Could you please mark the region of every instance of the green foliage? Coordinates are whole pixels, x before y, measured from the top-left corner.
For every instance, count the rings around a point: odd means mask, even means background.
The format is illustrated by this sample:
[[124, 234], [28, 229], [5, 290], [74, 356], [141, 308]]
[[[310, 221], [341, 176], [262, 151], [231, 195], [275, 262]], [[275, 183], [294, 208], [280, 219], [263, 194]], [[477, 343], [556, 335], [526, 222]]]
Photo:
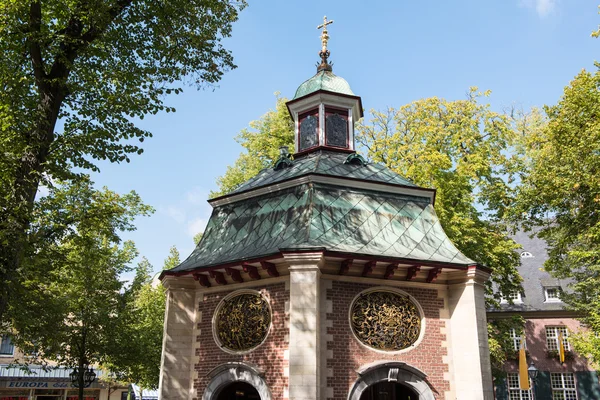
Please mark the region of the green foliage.
[[[514, 214], [514, 218], [519, 221], [527, 228], [537, 227], [536, 234], [547, 242], [549, 247], [549, 258], [544, 266], [547, 271], [560, 278], [569, 278], [575, 281], [561, 297], [570, 307], [583, 315], [582, 322], [591, 328], [595, 334], [600, 334], [600, 227], [600, 137], [600, 72], [591, 73], [584, 70], [565, 88], [563, 96], [557, 105], [545, 109], [549, 121], [546, 126], [522, 138], [523, 146], [527, 161], [522, 172]], [[583, 354], [589, 354], [595, 361], [600, 360], [600, 347], [592, 345], [596, 342], [593, 335], [582, 334], [574, 340], [575, 347], [580, 348]]]
[[286, 145], [292, 150], [294, 145], [294, 132], [293, 123], [286, 106], [287, 99], [279, 97], [277, 92], [277, 97], [275, 110], [270, 110], [258, 120], [250, 122], [250, 129], [243, 129], [235, 139], [245, 148], [246, 152], [241, 154], [233, 166], [229, 166], [224, 176], [218, 178], [217, 183], [219, 187], [218, 191], [209, 193], [211, 198], [227, 194], [238, 187], [244, 182], [258, 174], [264, 168], [272, 167], [274, 163], [279, 157], [279, 148]]
[[[131, 285], [125, 293], [127, 311], [122, 321], [119, 332], [115, 336], [115, 347], [118, 351], [111, 353], [104, 364], [120, 381], [138, 384], [140, 387], [154, 389], [158, 387], [163, 333], [163, 325], [166, 302], [166, 293], [164, 288], [160, 285], [154, 288], [152, 280], [152, 267], [145, 258], [137, 266], [135, 277]], [[173, 247], [170, 259], [177, 250]]]
[[193, 241], [196, 246], [199, 244], [203, 236], [203, 232], [199, 232], [193, 237]]
[[108, 356], [116, 351], [115, 333], [120, 330], [123, 319], [127, 313], [122, 283], [119, 276], [129, 270], [128, 264], [138, 255], [132, 242], [122, 242], [119, 236], [120, 232], [134, 229], [132, 222], [138, 216], [148, 214], [153, 210], [142, 203], [138, 195], [134, 193], [119, 195], [106, 189], [95, 190], [91, 181], [85, 177], [72, 184], [58, 184], [52, 188], [49, 196], [45, 197], [36, 205], [28, 251], [19, 280], [23, 282], [16, 301], [11, 303], [7, 314], [16, 345], [32, 357], [29, 361], [50, 360], [68, 367], [79, 366], [103, 362]]
[[525, 321], [521, 316], [516, 315], [510, 318], [490, 320], [488, 323], [488, 341], [490, 352], [490, 356], [493, 378], [502, 378], [506, 376], [504, 365], [506, 361], [514, 357], [515, 353], [512, 339], [510, 335], [511, 329], [515, 329], [518, 335], [522, 334]]
[[131, 154], [142, 154], [140, 144], [152, 134], [136, 126], [136, 121], [150, 114], [176, 111], [164, 103], [167, 95], [180, 93], [186, 84], [200, 88], [215, 85], [226, 71], [235, 68], [231, 54], [220, 44], [223, 38], [230, 36], [232, 24], [246, 5], [244, 1], [196, 0], [0, 0], [0, 88], [3, 94], [0, 103], [0, 180], [0, 321], [15, 291], [19, 289], [18, 274], [26, 252], [27, 236], [39, 184], [49, 178], [63, 180], [78, 178], [75, 169], [98, 170], [95, 161], [128, 162]]
[[493, 270], [492, 279], [503, 293], [508, 293], [518, 288], [521, 280], [516, 268], [519, 264], [518, 245], [507, 236], [507, 227], [503, 219], [511, 203], [512, 191], [509, 180], [518, 164], [518, 159], [508, 155], [514, 143], [516, 135], [512, 120], [508, 116], [491, 111], [489, 105], [480, 103], [490, 92], [480, 93], [473, 87], [466, 100], [450, 101], [434, 97], [420, 100], [396, 109], [391, 108], [383, 112], [371, 111], [374, 119], [357, 124], [357, 141], [368, 150], [368, 156], [374, 161], [384, 163], [391, 169], [418, 185], [437, 189], [435, 209], [442, 225], [448, 236], [464, 254]]
[[169, 256], [165, 259], [163, 269], [164, 270], [175, 268], [177, 266], [181, 263], [180, 258], [180, 254], [178, 250], [174, 245], [170, 249]]

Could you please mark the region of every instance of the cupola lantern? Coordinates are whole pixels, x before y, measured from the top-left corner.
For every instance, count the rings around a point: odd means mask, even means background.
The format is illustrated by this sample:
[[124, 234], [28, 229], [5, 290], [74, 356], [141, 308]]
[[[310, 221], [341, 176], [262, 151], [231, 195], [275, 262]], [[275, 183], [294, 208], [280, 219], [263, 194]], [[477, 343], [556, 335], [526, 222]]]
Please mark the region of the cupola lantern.
[[328, 60], [330, 52], [327, 48], [329, 38], [327, 26], [334, 22], [324, 17], [324, 22], [316, 28], [323, 29], [321, 36], [322, 47], [319, 53], [321, 60], [317, 65], [317, 73], [299, 86], [293, 99], [286, 104], [295, 124], [295, 155], [301, 155], [321, 148], [325, 148], [351, 152], [355, 152], [354, 133], [354, 122], [363, 116], [361, 98], [352, 92], [346, 80], [333, 74], [332, 65]]

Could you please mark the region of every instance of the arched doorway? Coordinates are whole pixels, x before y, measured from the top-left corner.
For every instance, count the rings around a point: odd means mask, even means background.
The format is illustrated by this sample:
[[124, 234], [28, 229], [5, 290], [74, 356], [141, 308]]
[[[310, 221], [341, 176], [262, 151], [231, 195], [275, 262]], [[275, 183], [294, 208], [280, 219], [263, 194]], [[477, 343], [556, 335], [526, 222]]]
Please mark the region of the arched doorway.
[[202, 396], [202, 400], [273, 400], [269, 388], [264, 379], [263, 372], [256, 366], [251, 364], [240, 362], [229, 362], [221, 365], [212, 370], [207, 376], [210, 380]]
[[415, 391], [404, 385], [393, 382], [384, 382], [379, 382], [368, 387], [362, 392], [360, 400], [419, 400], [419, 396]]
[[427, 381], [427, 375], [418, 369], [403, 362], [382, 360], [361, 367], [357, 371], [358, 378], [352, 386], [348, 395], [348, 400], [394, 400], [398, 399], [405, 400], [436, 400], [433, 392]]
[[239, 382], [234, 382], [222, 388], [220, 392], [217, 396], [217, 400], [260, 400], [260, 396], [257, 390], [251, 385], [245, 382], [237, 381]]

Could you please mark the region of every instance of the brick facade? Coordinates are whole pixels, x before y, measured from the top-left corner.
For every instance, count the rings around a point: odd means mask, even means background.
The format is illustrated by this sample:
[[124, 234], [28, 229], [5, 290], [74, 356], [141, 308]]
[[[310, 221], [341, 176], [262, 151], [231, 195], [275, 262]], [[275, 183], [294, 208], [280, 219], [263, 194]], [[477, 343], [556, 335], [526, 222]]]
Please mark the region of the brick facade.
[[[566, 360], [562, 365], [556, 357], [548, 357], [547, 351], [546, 334], [546, 326], [565, 326], [570, 332], [576, 332], [580, 330], [581, 325], [578, 321], [570, 317], [563, 318], [550, 318], [530, 319], [526, 321], [524, 331], [528, 351], [530, 358], [535, 364], [540, 371], [559, 372], [592, 371], [592, 369], [585, 358], [571, 350], [572, 358]], [[507, 372], [518, 372], [518, 360], [508, 360], [505, 366]]]
[[288, 347], [289, 316], [286, 312], [286, 304], [289, 300], [289, 293], [285, 287], [285, 283], [278, 283], [255, 289], [264, 295], [269, 301], [272, 313], [272, 325], [265, 342], [248, 354], [235, 355], [224, 351], [217, 345], [213, 337], [212, 322], [214, 312], [220, 301], [232, 291], [211, 293], [204, 294], [198, 305], [198, 310], [201, 316], [198, 325], [199, 334], [196, 340], [197, 344], [195, 354], [199, 358], [200, 362], [194, 365], [193, 385], [196, 395], [193, 400], [201, 399], [204, 391], [210, 380], [206, 375], [213, 369], [226, 362], [246, 362], [258, 366], [264, 373], [264, 377], [271, 391], [273, 399], [283, 399], [288, 383], [288, 379], [285, 372], [289, 366], [285, 354]]
[[425, 333], [422, 340], [415, 348], [404, 353], [397, 354], [380, 352], [371, 350], [359, 343], [352, 333], [349, 322], [349, 309], [355, 296], [362, 291], [375, 286], [366, 284], [336, 281], [332, 281], [331, 288], [326, 289], [326, 300], [331, 302], [331, 312], [326, 315], [328, 325], [327, 332], [333, 340], [327, 342], [327, 349], [331, 357], [327, 359], [327, 368], [329, 372], [327, 379], [327, 387], [334, 389], [328, 393], [334, 397], [327, 397], [328, 400], [345, 400], [352, 386], [357, 378], [356, 370], [362, 366], [380, 360], [391, 360], [405, 362], [421, 370], [428, 375], [428, 383], [434, 394], [436, 399], [444, 399], [445, 392], [450, 390], [450, 382], [444, 378], [449, 371], [449, 366], [443, 361], [448, 352], [445, 342], [447, 338], [443, 331], [446, 326], [446, 322], [440, 318], [440, 312], [444, 307], [444, 299], [439, 297], [437, 289], [407, 288], [401, 288], [407, 293], [413, 296], [421, 306], [425, 315]]

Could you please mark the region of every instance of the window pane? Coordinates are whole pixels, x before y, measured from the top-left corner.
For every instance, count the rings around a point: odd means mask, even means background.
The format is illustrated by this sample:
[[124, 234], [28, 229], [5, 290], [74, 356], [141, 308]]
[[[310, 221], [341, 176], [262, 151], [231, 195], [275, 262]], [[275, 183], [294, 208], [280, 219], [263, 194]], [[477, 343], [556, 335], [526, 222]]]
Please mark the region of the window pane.
[[0, 348], [0, 354], [3, 355], [13, 355], [14, 350], [14, 346], [11, 339], [8, 335], [3, 335], [1, 339]]

